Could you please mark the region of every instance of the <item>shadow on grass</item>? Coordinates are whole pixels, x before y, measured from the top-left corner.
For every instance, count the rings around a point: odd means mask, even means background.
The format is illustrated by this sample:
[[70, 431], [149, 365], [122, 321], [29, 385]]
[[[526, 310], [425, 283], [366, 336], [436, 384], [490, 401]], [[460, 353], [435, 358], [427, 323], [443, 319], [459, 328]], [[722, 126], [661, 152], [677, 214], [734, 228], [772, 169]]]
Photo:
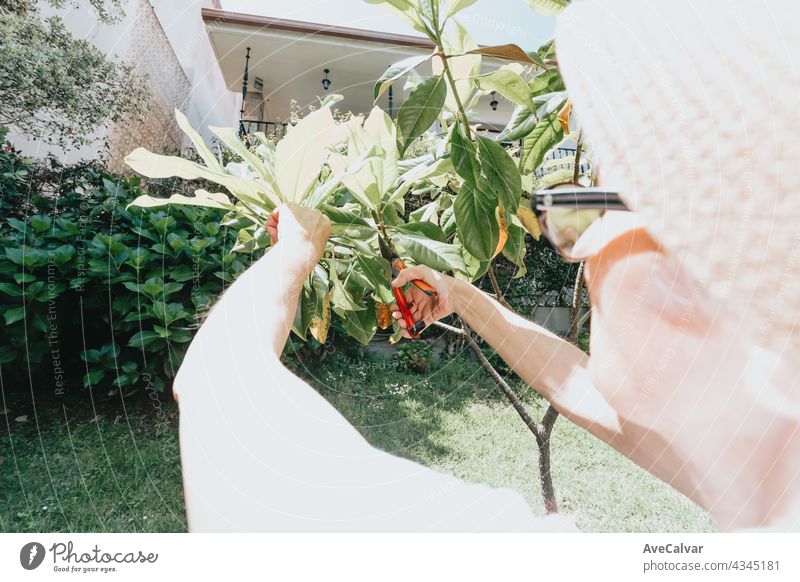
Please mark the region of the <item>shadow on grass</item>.
[[[447, 359], [435, 360], [424, 373], [397, 371], [393, 360], [365, 352], [353, 351], [349, 353], [335, 353], [319, 363], [296, 371], [338, 409], [347, 420], [363, 434], [371, 444], [387, 452], [421, 462], [453, 454], [453, 450], [436, 437], [442, 433], [444, 420], [448, 415], [461, 414], [468, 407], [478, 402], [507, 404], [491, 379], [486, 374], [477, 361], [463, 356]], [[535, 443], [531, 434], [531, 445], [535, 451]]]

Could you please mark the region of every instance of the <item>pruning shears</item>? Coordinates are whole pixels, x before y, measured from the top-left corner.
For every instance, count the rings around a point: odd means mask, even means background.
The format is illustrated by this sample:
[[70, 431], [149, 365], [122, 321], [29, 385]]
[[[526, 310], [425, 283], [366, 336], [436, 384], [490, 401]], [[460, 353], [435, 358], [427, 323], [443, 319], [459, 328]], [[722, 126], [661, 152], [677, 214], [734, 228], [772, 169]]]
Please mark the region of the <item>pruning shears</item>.
[[[405, 297], [402, 289], [398, 287], [391, 287], [397, 304], [406, 325], [406, 330], [412, 338], [420, 338], [420, 332], [426, 327], [424, 321], [415, 322], [415, 321]], [[392, 280], [396, 278], [401, 270], [406, 269], [406, 264], [400, 259], [391, 243], [385, 239], [383, 235], [379, 234], [378, 241], [381, 254], [391, 265], [391, 274]], [[436, 290], [424, 281], [417, 279], [410, 282], [428, 296], [433, 296], [437, 295]]]

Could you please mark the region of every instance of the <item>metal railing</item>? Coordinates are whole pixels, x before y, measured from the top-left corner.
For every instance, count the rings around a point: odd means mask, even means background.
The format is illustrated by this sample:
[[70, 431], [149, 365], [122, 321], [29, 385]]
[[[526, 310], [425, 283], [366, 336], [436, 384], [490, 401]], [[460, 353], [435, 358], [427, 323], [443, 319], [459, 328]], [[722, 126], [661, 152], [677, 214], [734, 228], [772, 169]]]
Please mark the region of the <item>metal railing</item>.
[[[550, 162], [572, 157], [573, 159], [564, 163], [562, 168], [558, 163], [548, 165], [548, 169], [541, 168], [537, 169], [534, 173], [538, 179], [545, 175], [561, 169], [571, 168], [576, 152], [576, 148], [568, 148], [560, 147], [555, 149], [545, 157], [544, 162]], [[584, 173], [590, 169], [590, 163], [581, 160], [579, 172]]]
[[251, 136], [256, 132], [263, 132], [268, 139], [279, 140], [285, 136], [288, 123], [259, 120], [243, 119], [239, 123], [239, 134], [242, 139], [247, 136]]

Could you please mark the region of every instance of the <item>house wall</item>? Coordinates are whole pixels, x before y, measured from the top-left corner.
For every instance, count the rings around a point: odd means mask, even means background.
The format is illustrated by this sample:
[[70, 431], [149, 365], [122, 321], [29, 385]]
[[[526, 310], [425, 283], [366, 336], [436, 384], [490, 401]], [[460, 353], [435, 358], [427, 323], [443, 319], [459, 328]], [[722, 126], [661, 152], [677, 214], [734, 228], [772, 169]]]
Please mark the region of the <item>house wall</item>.
[[142, 104], [142, 119], [129, 118], [96, 130], [93, 144], [65, 152], [60, 148], [29, 140], [13, 130], [9, 139], [26, 155], [41, 158], [51, 153], [65, 163], [73, 163], [79, 160], [105, 158], [111, 170], [124, 171], [123, 157], [139, 145], [158, 152], [175, 153], [186, 148], [189, 143], [174, 121], [174, 109], [180, 109], [208, 141], [212, 138], [207, 125], [233, 126], [238, 118], [239, 97], [225, 86], [200, 14], [201, 6], [213, 7], [218, 3], [213, 0], [190, 0], [179, 2], [172, 0], [126, 0], [124, 20], [112, 25], [100, 24], [88, 1], [82, 0], [78, 5], [55, 10], [47, 3], [41, 3], [40, 8], [43, 16], [58, 15], [76, 38], [87, 39], [110, 57], [134, 63], [137, 71], [147, 76], [153, 98]]

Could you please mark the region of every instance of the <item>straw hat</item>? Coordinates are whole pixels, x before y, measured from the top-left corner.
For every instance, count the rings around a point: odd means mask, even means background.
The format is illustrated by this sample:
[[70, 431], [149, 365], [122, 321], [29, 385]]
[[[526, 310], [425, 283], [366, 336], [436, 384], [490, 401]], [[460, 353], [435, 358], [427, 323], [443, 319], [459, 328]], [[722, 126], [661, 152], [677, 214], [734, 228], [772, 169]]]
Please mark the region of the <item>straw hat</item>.
[[605, 0], [572, 3], [560, 16], [556, 36], [559, 64], [578, 118], [600, 164], [603, 186], [618, 188], [627, 203], [641, 215], [651, 235], [705, 285], [761, 348], [789, 355], [800, 347], [800, 72], [800, 36], [790, 15], [798, 11], [791, 1], [684, 1], [656, 2]]

